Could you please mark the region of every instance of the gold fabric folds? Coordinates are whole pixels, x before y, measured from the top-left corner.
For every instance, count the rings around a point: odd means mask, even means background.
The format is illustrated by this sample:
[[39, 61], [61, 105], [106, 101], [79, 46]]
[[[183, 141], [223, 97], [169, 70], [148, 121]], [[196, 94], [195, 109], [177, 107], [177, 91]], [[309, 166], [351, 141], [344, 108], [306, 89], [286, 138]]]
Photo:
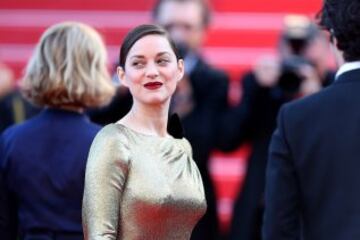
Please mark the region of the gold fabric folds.
[[170, 137], [159, 137], [142, 134], [120, 124], [110, 124], [102, 129], [96, 137], [91, 147], [87, 164], [83, 205], [83, 224], [85, 239], [96, 240], [114, 239], [119, 240], [138, 240], [143, 239], [170, 240], [188, 240], [195, 225], [205, 212], [206, 208], [206, 203], [203, 186], [200, 174], [196, 165], [192, 158], [192, 151], [189, 143], [185, 138], [177, 139]]

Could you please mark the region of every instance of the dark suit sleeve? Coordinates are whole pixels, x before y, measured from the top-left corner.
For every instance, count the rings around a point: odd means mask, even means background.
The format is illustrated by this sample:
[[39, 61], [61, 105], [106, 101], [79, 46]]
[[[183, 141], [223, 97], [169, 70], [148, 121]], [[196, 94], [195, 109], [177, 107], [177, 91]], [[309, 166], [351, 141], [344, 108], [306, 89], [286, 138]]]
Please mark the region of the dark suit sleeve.
[[263, 240], [292, 240], [299, 239], [299, 231], [300, 225], [299, 216], [300, 212], [299, 203], [299, 188], [290, 147], [287, 140], [287, 134], [291, 134], [286, 131], [286, 121], [290, 120], [286, 118], [286, 114], [287, 106], [281, 109], [278, 118], [278, 127], [274, 133], [271, 142], [269, 152], [269, 159], [266, 174], [265, 205], [265, 210], [263, 230]]
[[[271, 105], [274, 102], [270, 95], [270, 88], [261, 87], [257, 82], [255, 76], [251, 71], [250, 73], [245, 74], [241, 80], [241, 91], [243, 94], [241, 102], [236, 106], [229, 108], [222, 116], [220, 123], [221, 133], [219, 136], [219, 149], [223, 151], [231, 151], [237, 148], [243, 143], [247, 141], [251, 141], [255, 138], [268, 132], [271, 134], [273, 128], [271, 124], [271, 116], [269, 116], [269, 110], [272, 115], [274, 111], [278, 112], [278, 108], [272, 111]], [[268, 125], [270, 125], [271, 130], [268, 129]]]
[[222, 132], [219, 122], [222, 115], [227, 109], [228, 76], [222, 71], [214, 69], [201, 61], [189, 77], [193, 92], [194, 108], [190, 113], [181, 119], [185, 130], [184, 132], [186, 137], [192, 144], [194, 152], [194, 158], [197, 163], [202, 165], [207, 168], [207, 162], [210, 152], [217, 147], [218, 137]]
[[0, 137], [0, 235], [2, 240], [13, 240], [17, 238], [17, 213], [16, 202], [14, 196], [7, 186], [6, 181], [6, 170], [5, 166], [6, 160], [6, 156], [4, 144], [1, 135]]

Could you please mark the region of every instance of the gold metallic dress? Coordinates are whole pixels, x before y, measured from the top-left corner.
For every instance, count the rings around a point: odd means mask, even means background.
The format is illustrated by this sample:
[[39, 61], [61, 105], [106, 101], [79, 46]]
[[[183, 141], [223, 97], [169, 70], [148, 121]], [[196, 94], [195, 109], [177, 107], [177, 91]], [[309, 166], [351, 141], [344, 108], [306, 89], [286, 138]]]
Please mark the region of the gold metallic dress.
[[86, 240], [103, 240], [107, 239], [126, 240], [188, 240], [194, 227], [206, 210], [206, 203], [201, 176], [195, 163], [192, 158], [192, 152], [190, 144], [185, 138], [179, 139], [171, 137], [158, 137], [140, 133], [120, 124], [110, 124], [102, 129], [96, 137], [91, 147], [86, 170], [85, 187], [83, 205], [83, 227]]

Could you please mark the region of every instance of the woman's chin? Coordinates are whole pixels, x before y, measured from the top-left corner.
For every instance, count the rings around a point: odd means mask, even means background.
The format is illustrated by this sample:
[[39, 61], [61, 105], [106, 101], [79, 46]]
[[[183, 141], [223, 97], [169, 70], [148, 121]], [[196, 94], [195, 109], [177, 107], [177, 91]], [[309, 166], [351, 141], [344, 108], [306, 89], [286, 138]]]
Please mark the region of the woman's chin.
[[167, 103], [170, 99], [169, 97], [159, 96], [152, 96], [154, 97], [150, 97], [146, 99], [144, 99], [143, 103], [149, 105], [161, 105]]

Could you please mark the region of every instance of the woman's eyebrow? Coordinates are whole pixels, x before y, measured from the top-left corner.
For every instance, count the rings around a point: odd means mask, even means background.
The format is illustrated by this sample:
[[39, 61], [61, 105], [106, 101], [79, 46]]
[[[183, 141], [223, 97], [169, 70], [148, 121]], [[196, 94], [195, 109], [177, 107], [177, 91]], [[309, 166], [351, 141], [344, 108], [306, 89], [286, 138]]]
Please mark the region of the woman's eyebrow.
[[141, 55], [133, 55], [135, 56], [131, 56], [130, 59], [137, 58], [145, 58], [145, 56]]
[[168, 55], [170, 55], [170, 53], [166, 51], [162, 52], [161, 52], [157, 54], [157, 56]]

